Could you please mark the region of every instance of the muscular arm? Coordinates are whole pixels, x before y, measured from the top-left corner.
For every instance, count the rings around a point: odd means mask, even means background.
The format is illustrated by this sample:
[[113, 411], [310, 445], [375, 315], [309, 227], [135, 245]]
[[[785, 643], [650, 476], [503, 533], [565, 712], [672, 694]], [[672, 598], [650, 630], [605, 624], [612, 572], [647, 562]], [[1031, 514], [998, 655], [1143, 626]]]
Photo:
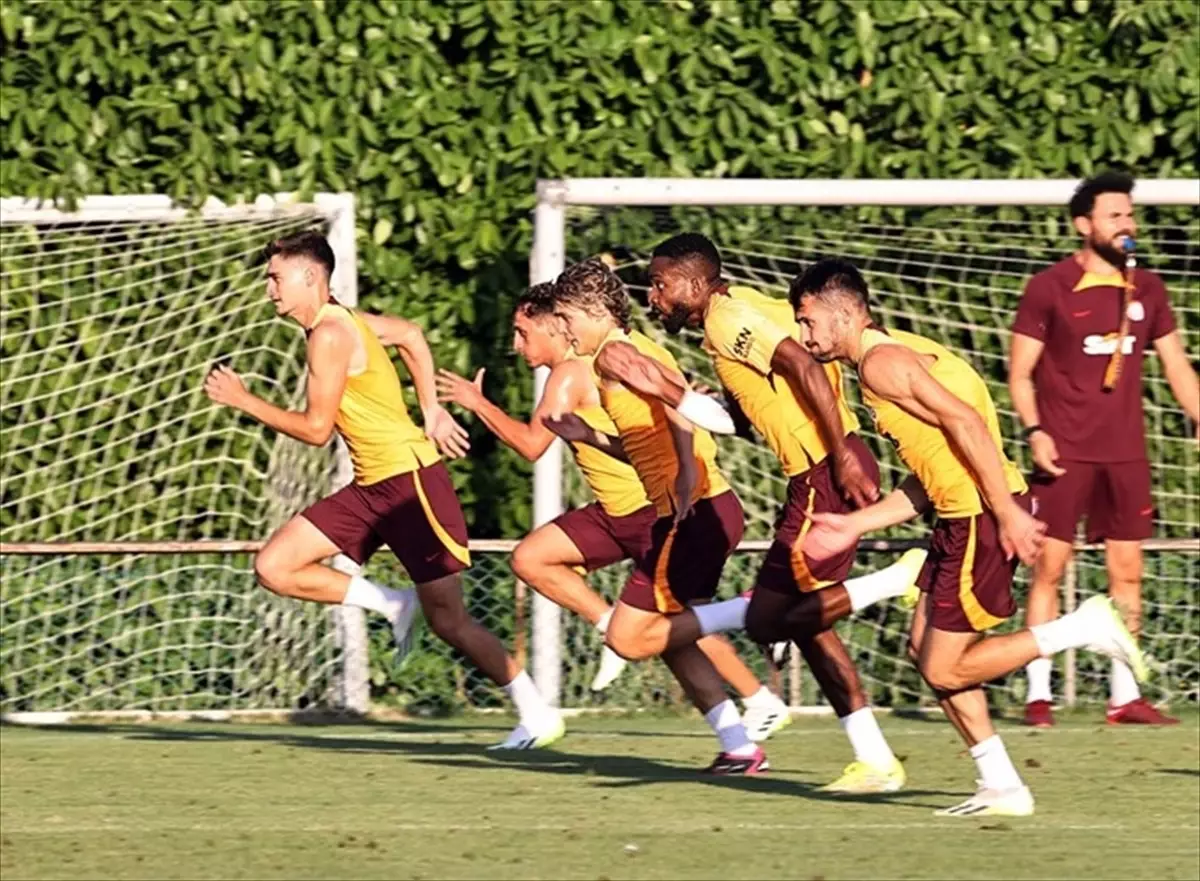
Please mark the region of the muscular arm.
[[272, 429], [312, 446], [323, 446], [333, 434], [335, 416], [344, 391], [354, 341], [347, 330], [335, 322], [325, 322], [312, 332], [307, 345], [307, 364], [306, 405], [303, 411], [292, 411], [281, 408], [245, 391], [228, 403]]
[[602, 377], [620, 382], [633, 390], [658, 399], [673, 408], [680, 404], [688, 387], [683, 377], [657, 361], [644, 355], [629, 343], [615, 342], [604, 346], [595, 359], [595, 367]]
[[856, 507], [865, 507], [878, 499], [878, 488], [866, 475], [856, 457], [845, 444], [846, 429], [840, 414], [836, 394], [823, 367], [793, 339], [785, 338], [776, 347], [772, 355], [770, 368], [785, 379], [795, 395], [809, 405], [829, 454], [835, 477], [844, 493]]
[[1164, 374], [1175, 398], [1190, 419], [1195, 423], [1200, 423], [1200, 379], [1188, 358], [1178, 331], [1175, 330], [1154, 340], [1153, 344], [1161, 360]]
[[1044, 349], [1044, 343], [1040, 340], [1015, 332], [1012, 337], [1009, 372], [1009, 390], [1017, 413], [1023, 425], [1027, 428], [1040, 423], [1033, 378], [1033, 373]]
[[433, 357], [420, 326], [406, 319], [395, 316], [377, 315], [363, 312], [359, 313], [384, 346], [391, 346], [397, 349], [411, 376], [421, 410], [425, 413], [438, 406]]
[[869, 352], [860, 365], [859, 372], [862, 383], [880, 397], [893, 402], [910, 415], [941, 428], [965, 458], [986, 501], [997, 517], [1003, 518], [1016, 507], [1006, 482], [1001, 454], [992, 439], [986, 425], [977, 412], [946, 389], [928, 371], [917, 353], [898, 345], [878, 346]]
[[837, 398], [824, 368], [793, 339], [787, 337], [776, 347], [771, 360], [771, 369], [786, 380], [795, 395], [809, 404], [826, 447], [832, 455], [840, 455], [845, 449], [845, 429], [837, 404]]
[[898, 487], [878, 502], [847, 515], [847, 519], [853, 523], [855, 532], [860, 535], [888, 528], [908, 521], [924, 513], [931, 504], [917, 476], [910, 473]]

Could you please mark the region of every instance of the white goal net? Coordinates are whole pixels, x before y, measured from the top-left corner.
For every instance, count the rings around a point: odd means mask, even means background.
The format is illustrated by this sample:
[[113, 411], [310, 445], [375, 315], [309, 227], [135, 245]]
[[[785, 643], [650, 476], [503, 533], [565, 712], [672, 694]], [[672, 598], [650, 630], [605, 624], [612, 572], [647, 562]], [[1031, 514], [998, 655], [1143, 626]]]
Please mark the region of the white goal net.
[[[260, 539], [293, 512], [328, 489], [334, 469], [332, 451], [307, 448], [210, 404], [200, 387], [213, 362], [227, 360], [260, 392], [281, 403], [296, 403], [303, 390], [303, 335], [276, 318], [266, 300], [260, 254], [266, 241], [307, 228], [330, 229], [354, 202], [334, 197], [317, 204], [263, 201], [249, 207], [210, 203], [197, 213], [176, 208], [164, 197], [98, 197], [69, 212], [7, 198], [0, 209], [0, 539], [7, 548], [0, 561], [0, 711], [246, 709], [344, 703], [342, 668], [335, 621], [324, 608], [275, 600], [254, 586], [250, 555], [237, 544]], [[80, 541], [103, 553], [78, 553]], [[342, 275], [354, 278], [353, 253]]]

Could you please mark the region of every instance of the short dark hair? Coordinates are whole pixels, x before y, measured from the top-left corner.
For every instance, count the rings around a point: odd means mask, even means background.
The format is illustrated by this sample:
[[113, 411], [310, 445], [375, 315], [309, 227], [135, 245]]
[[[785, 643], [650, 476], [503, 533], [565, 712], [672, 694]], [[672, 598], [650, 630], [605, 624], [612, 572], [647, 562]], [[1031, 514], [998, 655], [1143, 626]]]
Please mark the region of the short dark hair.
[[604, 262], [597, 258], [591, 258], [567, 267], [554, 283], [554, 294], [556, 305], [567, 305], [594, 314], [597, 309], [602, 309], [610, 314], [622, 328], [628, 330], [631, 322], [631, 307], [624, 283]]
[[698, 233], [682, 233], [667, 239], [655, 247], [652, 253], [652, 258], [665, 258], [675, 261], [694, 260], [703, 264], [709, 278], [714, 280], [719, 278], [722, 270], [722, 263], [719, 251], [715, 245], [708, 237]]
[[518, 297], [515, 311], [520, 312], [532, 319], [537, 319], [553, 315], [555, 303], [554, 282], [543, 282], [529, 287]]
[[325, 236], [315, 230], [309, 230], [276, 239], [265, 246], [263, 253], [264, 262], [268, 261], [274, 256], [278, 255], [286, 257], [303, 256], [310, 258], [324, 267], [329, 277], [335, 269], [335, 255]]
[[824, 258], [813, 263], [800, 275], [793, 279], [789, 287], [789, 298], [793, 308], [798, 309], [803, 298], [807, 296], [822, 298], [839, 295], [851, 295], [864, 309], [869, 308], [869, 289], [866, 281], [856, 266], [848, 260], [837, 258]]
[[1093, 211], [1096, 199], [1100, 194], [1113, 193], [1130, 194], [1135, 186], [1135, 178], [1124, 171], [1109, 170], [1082, 181], [1075, 190], [1068, 204], [1071, 217], [1089, 216]]

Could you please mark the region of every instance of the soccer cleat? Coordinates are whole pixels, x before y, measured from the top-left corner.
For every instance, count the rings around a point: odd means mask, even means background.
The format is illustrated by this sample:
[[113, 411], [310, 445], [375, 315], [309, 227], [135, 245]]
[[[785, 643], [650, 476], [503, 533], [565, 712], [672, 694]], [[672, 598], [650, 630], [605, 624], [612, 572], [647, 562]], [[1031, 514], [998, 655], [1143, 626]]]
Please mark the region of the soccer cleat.
[[1076, 613], [1088, 618], [1090, 638], [1087, 647], [1121, 661], [1130, 668], [1138, 682], [1144, 682], [1148, 677], [1148, 669], [1144, 656], [1132, 635], [1128, 630], [1118, 610], [1108, 597], [1098, 595], [1090, 598], [1080, 605]]
[[1035, 700], [1029, 702], [1025, 705], [1023, 723], [1027, 726], [1038, 728], [1052, 728], [1055, 723], [1051, 702], [1047, 700]]
[[911, 596], [911, 589], [915, 587], [928, 556], [928, 550], [921, 548], [913, 548], [903, 553], [897, 561], [888, 568], [894, 570], [903, 577], [906, 588], [904, 593], [900, 595], [903, 602], [907, 597]]
[[723, 776], [752, 776], [769, 771], [769, 765], [765, 753], [761, 748], [756, 748], [754, 753], [748, 756], [737, 756], [724, 752], [720, 753], [712, 763], [704, 770], [704, 774]]
[[1034, 800], [1028, 787], [1024, 786], [1007, 790], [986, 789], [981, 786], [973, 796], [960, 804], [934, 812], [939, 816], [967, 817], [1004, 816], [1030, 816], [1034, 814]]
[[861, 761], [854, 761], [845, 768], [841, 777], [822, 788], [822, 792], [848, 794], [877, 794], [897, 792], [906, 784], [906, 774], [902, 764], [894, 757], [890, 765], [883, 767], [876, 767]]
[[621, 674], [627, 665], [627, 661], [606, 645], [602, 650], [599, 668], [590, 686], [592, 691], [603, 691]]
[[770, 736], [791, 724], [792, 720], [788, 707], [782, 700], [772, 695], [773, 700], [768, 706], [746, 707], [742, 717], [742, 722], [751, 741], [760, 742], [767, 740]]
[[391, 623], [398, 659], [402, 661], [409, 655], [413, 647], [413, 626], [416, 615], [420, 608], [420, 603], [415, 590], [402, 590], [400, 594], [400, 608]]
[[502, 743], [493, 745], [487, 748], [488, 751], [514, 751], [544, 748], [560, 740], [565, 734], [565, 725], [561, 716], [555, 711], [552, 716], [537, 724], [529, 725], [523, 722], [517, 725]]
[[902, 609], [909, 610], [915, 609], [920, 600], [921, 592], [918, 586], [913, 583], [898, 599], [899, 604]]
[[1143, 698], [1139, 698], [1117, 707], [1109, 706], [1106, 710], [1106, 720], [1108, 725], [1129, 724], [1135, 724], [1165, 726], [1179, 724], [1179, 719], [1167, 716]]

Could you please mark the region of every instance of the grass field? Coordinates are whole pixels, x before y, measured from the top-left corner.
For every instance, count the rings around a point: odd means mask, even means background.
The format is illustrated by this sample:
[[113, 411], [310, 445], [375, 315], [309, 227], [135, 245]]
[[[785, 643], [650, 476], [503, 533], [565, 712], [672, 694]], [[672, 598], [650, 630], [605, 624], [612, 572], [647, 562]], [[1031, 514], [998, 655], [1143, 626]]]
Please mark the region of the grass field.
[[973, 787], [973, 769], [947, 724], [937, 718], [885, 717], [884, 729], [909, 769], [910, 789], [895, 796], [834, 800], [815, 789], [838, 773], [848, 754], [837, 723], [829, 718], [801, 718], [769, 744], [774, 771], [758, 779], [704, 779], [695, 771], [713, 756], [712, 739], [698, 720], [642, 716], [576, 719], [559, 750], [500, 758], [482, 748], [501, 737], [510, 721], [502, 717], [342, 726], [206, 724], [103, 725], [0, 730], [0, 873], [6, 881], [39, 878], [722, 878], [1200, 878], [1200, 728], [1194, 713], [1175, 729], [1107, 729], [1092, 712], [1044, 733], [1006, 726], [1008, 748], [1038, 798], [1038, 814], [1030, 819], [936, 819], [931, 810], [957, 801]]

